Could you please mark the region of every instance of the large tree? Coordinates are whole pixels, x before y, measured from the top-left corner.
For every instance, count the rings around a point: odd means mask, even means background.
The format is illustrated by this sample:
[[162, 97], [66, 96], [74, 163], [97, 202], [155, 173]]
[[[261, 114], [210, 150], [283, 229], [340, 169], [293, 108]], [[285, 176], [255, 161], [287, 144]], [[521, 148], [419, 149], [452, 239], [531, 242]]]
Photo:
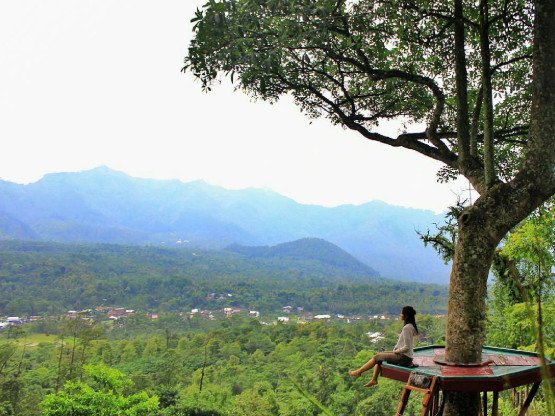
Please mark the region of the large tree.
[[[458, 236], [450, 281], [446, 355], [451, 361], [472, 362], [480, 359], [486, 323], [485, 300], [487, 278], [495, 248], [506, 233], [555, 193], [555, 2], [551, 0], [509, 0], [499, 1], [435, 0], [211, 0], [193, 19], [195, 36], [190, 46], [185, 68], [193, 72], [208, 90], [221, 76], [228, 76], [242, 90], [256, 98], [273, 101], [286, 94], [293, 96], [301, 109], [311, 117], [326, 116], [334, 123], [355, 131], [367, 139], [395, 147], [403, 147], [444, 163], [439, 175], [442, 180], [463, 174], [481, 196], [472, 205], [465, 208], [458, 217]], [[478, 394], [454, 393], [447, 396], [446, 415], [478, 414]], [[377, 133], [376, 127], [380, 121], [400, 118], [406, 123], [405, 131], [394, 136]]]

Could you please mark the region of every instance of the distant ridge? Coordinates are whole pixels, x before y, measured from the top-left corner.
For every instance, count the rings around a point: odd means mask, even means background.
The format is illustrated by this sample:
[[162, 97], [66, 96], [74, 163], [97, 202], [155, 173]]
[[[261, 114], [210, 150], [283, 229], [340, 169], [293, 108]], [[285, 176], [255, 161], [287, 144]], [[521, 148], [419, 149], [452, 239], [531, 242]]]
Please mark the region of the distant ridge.
[[32, 229], [22, 222], [5, 213], [5, 212], [0, 211], [0, 239], [36, 239], [37, 235], [33, 231]]
[[[195, 308], [215, 310], [225, 307], [235, 307], [280, 314], [284, 305], [301, 306], [307, 312], [334, 312], [346, 314], [365, 314], [372, 311], [383, 313], [396, 313], [403, 304], [409, 303], [423, 313], [444, 313], [448, 288], [443, 285], [433, 285], [384, 279], [353, 272], [347, 267], [330, 266], [319, 261], [288, 257], [254, 258], [224, 250], [205, 250], [197, 248], [179, 248], [110, 244], [74, 244], [34, 241], [0, 240], [0, 315], [15, 316], [63, 313], [70, 309], [82, 309], [105, 305], [119, 305], [138, 310], [183, 312]], [[307, 241], [293, 244], [307, 246]], [[312, 241], [316, 245], [321, 248], [322, 242]]]
[[425, 231], [435, 223], [441, 223], [444, 218], [429, 211], [399, 207], [376, 201], [360, 205], [346, 205], [330, 208], [313, 205], [304, 205], [267, 189], [228, 190], [199, 181], [185, 183], [177, 180], [158, 180], [134, 178], [104, 166], [83, 172], [48, 174], [37, 182], [25, 186], [0, 180], [0, 238], [9, 239], [18, 238], [73, 243], [110, 243], [144, 245], [187, 246], [214, 249], [221, 249], [235, 243], [246, 246], [272, 246], [309, 237], [320, 238], [334, 244], [377, 271], [383, 277], [441, 283], [448, 283], [449, 271], [432, 248], [423, 246], [415, 231]]
[[325, 240], [317, 238], [305, 238], [294, 241], [280, 244], [273, 246], [244, 246], [237, 244], [228, 245], [225, 250], [244, 255], [250, 258], [283, 258], [313, 260], [335, 267], [344, 269], [356, 274], [361, 274], [373, 277], [378, 277], [379, 273], [369, 266], [361, 262], [341, 248]]

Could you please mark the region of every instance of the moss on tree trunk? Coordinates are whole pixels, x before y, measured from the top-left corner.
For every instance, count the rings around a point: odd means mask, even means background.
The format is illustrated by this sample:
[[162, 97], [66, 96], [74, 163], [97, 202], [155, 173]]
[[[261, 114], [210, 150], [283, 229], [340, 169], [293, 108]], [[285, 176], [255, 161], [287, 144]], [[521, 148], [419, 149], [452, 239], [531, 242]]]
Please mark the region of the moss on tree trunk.
[[[448, 308], [448, 326], [446, 332], [446, 357], [449, 361], [466, 362], [475, 362], [481, 359], [482, 348], [485, 338], [487, 277], [494, 253], [496, 244], [487, 234], [483, 223], [484, 219], [480, 212], [471, 212], [465, 211], [459, 219], [459, 237], [455, 253], [451, 275]], [[479, 395], [475, 393], [447, 393], [445, 415], [477, 415], [479, 411]]]

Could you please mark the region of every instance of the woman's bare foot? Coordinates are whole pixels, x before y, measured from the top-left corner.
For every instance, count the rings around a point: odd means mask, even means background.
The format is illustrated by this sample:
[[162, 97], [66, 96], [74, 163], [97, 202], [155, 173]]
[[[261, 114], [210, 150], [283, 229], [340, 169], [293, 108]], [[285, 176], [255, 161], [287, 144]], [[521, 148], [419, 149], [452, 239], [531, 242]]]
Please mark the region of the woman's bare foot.
[[374, 380], [370, 380], [368, 383], [364, 384], [364, 387], [369, 387], [376, 386], [378, 383], [378, 381]]
[[354, 371], [349, 371], [349, 375], [352, 377], [356, 377], [357, 378], [361, 376], [361, 372], [360, 374], [359, 370], [352, 370]]

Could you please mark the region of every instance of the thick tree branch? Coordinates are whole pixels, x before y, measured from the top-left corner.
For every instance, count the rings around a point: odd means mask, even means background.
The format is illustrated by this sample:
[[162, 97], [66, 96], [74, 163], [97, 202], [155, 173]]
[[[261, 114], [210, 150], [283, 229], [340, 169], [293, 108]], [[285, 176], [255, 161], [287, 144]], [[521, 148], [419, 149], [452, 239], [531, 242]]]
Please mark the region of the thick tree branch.
[[437, 149], [419, 141], [402, 135], [395, 139], [369, 130], [344, 112], [337, 104], [327, 97], [318, 89], [311, 85], [303, 85], [294, 83], [281, 76], [281, 81], [289, 86], [293, 89], [304, 89], [310, 91], [310, 93], [326, 104], [341, 121], [348, 128], [358, 132], [364, 137], [370, 140], [379, 142], [394, 147], [402, 147], [416, 151], [426, 156], [447, 164], [453, 165], [455, 159], [446, 159], [444, 155]]
[[372, 67], [362, 51], [358, 49], [357, 54], [366, 62], [361, 62], [351, 57], [339, 55], [332, 51], [328, 51], [334, 59], [339, 59], [349, 63], [364, 72], [374, 81], [380, 81], [390, 79], [399, 79], [425, 86], [430, 89], [436, 100], [436, 104], [432, 113], [429, 125], [426, 131], [427, 139], [431, 142], [443, 152], [444, 152], [446, 157], [450, 157], [454, 154], [442, 143], [437, 135], [437, 131], [444, 108], [445, 104], [445, 97], [443, 92], [439, 86], [432, 79], [428, 77], [399, 70], [381, 70]]
[[456, 86], [457, 112], [457, 126], [459, 150], [460, 154], [461, 171], [465, 173], [467, 163], [470, 156], [470, 140], [467, 90], [468, 86], [465, 50], [465, 37], [463, 8], [463, 4], [462, 0], [455, 0], [454, 16], [455, 18], [455, 28], [454, 32], [455, 42], [455, 64]]
[[[385, 79], [396, 78], [423, 85], [430, 89], [436, 101], [436, 104], [431, 115], [430, 121], [426, 132], [428, 140], [444, 153], [445, 157], [450, 158], [454, 155], [437, 136], [437, 131], [445, 105], [445, 95], [435, 81], [428, 77], [399, 70], [382, 71], [373, 68], [366, 55], [360, 48], [356, 48], [357, 56], [363, 61], [361, 62], [337, 53], [334, 59], [347, 59], [348, 62], [368, 74], [372, 79], [376, 81]], [[343, 19], [344, 29], [339, 33], [347, 37], [352, 37], [348, 20], [346, 17]], [[335, 30], [333, 26], [330, 30]]]
[[476, 157], [478, 156], [478, 135], [480, 119], [481, 112], [483, 99], [483, 86], [481, 86], [477, 94], [471, 125], [470, 144], [470, 152], [471, 156]]
[[532, 58], [532, 55], [528, 54], [523, 55], [515, 57], [507, 61], [504, 61], [497, 64], [491, 67], [491, 71], [492, 75], [494, 73], [503, 67], [522, 60], [528, 60]]
[[493, 125], [493, 117], [494, 119], [493, 105], [491, 71], [491, 58], [489, 38], [489, 25], [488, 21], [489, 9], [488, 0], [481, 0], [480, 5], [480, 26], [479, 31], [480, 45], [482, 85], [484, 116], [484, 145], [483, 149], [484, 157], [484, 172], [486, 187], [491, 187], [496, 180], [494, 156]]
[[[366, 138], [396, 147], [405, 147], [442, 162], [452, 167], [456, 167], [457, 156], [440, 140], [445, 137], [452, 137], [452, 133], [440, 137], [436, 132], [432, 142], [436, 147], [427, 145], [419, 140], [430, 140], [429, 128], [423, 135], [402, 134], [396, 139], [372, 132], [356, 121], [373, 121], [384, 116], [392, 105], [391, 103], [381, 110], [368, 117], [357, 114], [355, 104], [346, 87], [342, 82], [324, 71], [319, 69], [294, 53], [294, 50], [290, 49], [290, 56], [298, 62], [302, 62], [304, 67], [326, 78], [341, 90], [346, 101], [350, 104], [352, 114], [347, 114], [340, 104], [327, 97], [311, 84], [298, 84], [287, 79], [282, 74], [278, 74], [282, 82], [297, 90], [305, 89], [310, 91], [312, 95], [325, 103], [342, 122], [347, 127], [358, 132]], [[416, 79], [429, 85], [428, 81], [423, 77], [395, 70], [389, 71], [379, 71], [366, 68], [377, 79], [399, 78], [404, 79], [408, 78], [412, 80]], [[346, 60], [334, 54], [328, 54], [338, 63]], [[357, 66], [361, 69], [365, 67], [358, 62]], [[347, 59], [349, 63], [353, 64], [353, 59]], [[433, 80], [429, 80], [434, 86]], [[438, 91], [442, 94], [436, 84]]]
[[[446, 21], [451, 25], [455, 20], [453, 16], [448, 9], [432, 9], [434, 8], [427, 9], [423, 8], [418, 5], [413, 1], [408, 1], [403, 4], [403, 8], [416, 11], [421, 14], [421, 18], [432, 17], [438, 18]], [[463, 17], [462, 20], [465, 24], [475, 29], [478, 29], [478, 24], [469, 19]]]

